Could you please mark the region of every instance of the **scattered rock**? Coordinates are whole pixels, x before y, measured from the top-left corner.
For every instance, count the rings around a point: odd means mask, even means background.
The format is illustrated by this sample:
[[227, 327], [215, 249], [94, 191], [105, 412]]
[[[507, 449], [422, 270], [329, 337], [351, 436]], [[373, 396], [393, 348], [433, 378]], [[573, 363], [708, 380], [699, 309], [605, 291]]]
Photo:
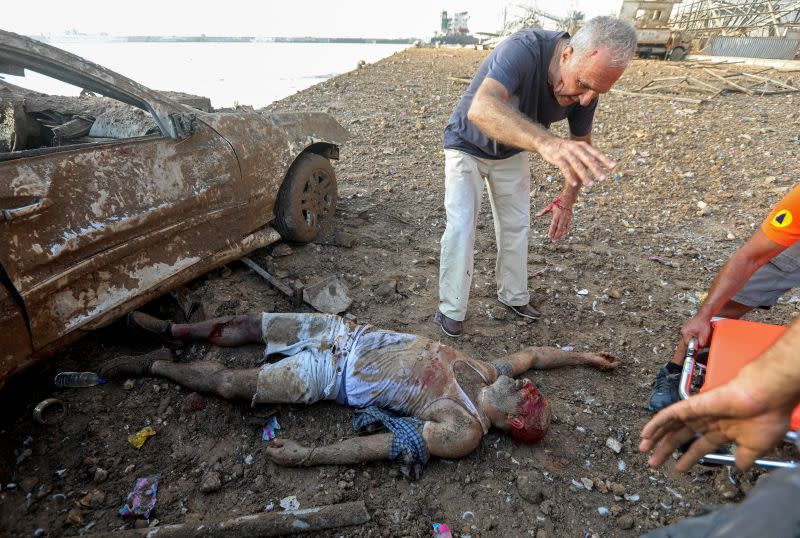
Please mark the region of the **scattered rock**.
[[126, 390], [131, 390], [134, 388], [135, 384], [135, 380], [133, 379], [127, 379], [123, 384], [123, 389]]
[[615, 299], [619, 299], [622, 297], [622, 293], [617, 289], [611, 288], [608, 292], [608, 296], [611, 298]]
[[82, 507], [89, 508], [97, 508], [101, 506], [105, 500], [106, 496], [102, 491], [98, 490], [94, 490], [81, 498], [78, 502]]
[[325, 313], [338, 314], [348, 309], [352, 303], [352, 299], [348, 295], [345, 287], [336, 276], [331, 276], [310, 286], [305, 287], [303, 291], [303, 300], [319, 311]]
[[620, 516], [617, 522], [618, 527], [623, 530], [628, 530], [633, 528], [634, 524], [634, 519], [632, 515], [628, 514], [623, 514], [625, 515]]
[[375, 295], [383, 297], [391, 297], [397, 293], [397, 286], [398, 282], [397, 279], [392, 278], [390, 279], [384, 280], [379, 283], [375, 290]]
[[617, 454], [621, 452], [622, 448], [622, 445], [617, 439], [610, 437], [606, 440], [606, 446], [608, 447]]
[[108, 471], [99, 467], [98, 466], [95, 470], [94, 476], [93, 478], [94, 482], [98, 483], [102, 483], [103, 482], [107, 479], [108, 475]]
[[588, 490], [592, 490], [594, 486], [594, 481], [588, 478], [582, 477], [580, 480], [581, 484]]
[[274, 257], [282, 257], [289, 256], [293, 254], [293, 250], [288, 244], [284, 243], [279, 243], [272, 248], [271, 255]]
[[608, 489], [604, 481], [599, 478], [596, 478], [593, 480], [594, 488], [601, 493], [607, 493]]
[[16, 464], [19, 465], [32, 455], [32, 450], [29, 448], [25, 448], [20, 454], [17, 458], [16, 460]]
[[220, 476], [217, 472], [212, 471], [205, 474], [201, 482], [200, 490], [204, 493], [211, 493], [217, 491], [221, 488], [222, 484]]
[[721, 470], [716, 476], [714, 480], [714, 488], [724, 499], [732, 499], [739, 495], [740, 491], [738, 487], [732, 482], [725, 471]]
[[288, 496], [282, 499], [281, 498], [279, 505], [285, 510], [290, 511], [294, 511], [300, 509], [300, 504], [296, 497], [297, 496]]
[[74, 525], [83, 525], [84, 521], [81, 512], [78, 508], [72, 508], [67, 514], [66, 520], [67, 524]]
[[610, 484], [610, 486], [611, 490], [614, 495], [618, 497], [622, 497], [626, 492], [626, 490], [625, 486], [619, 483], [615, 482], [614, 482]]
[[498, 305], [494, 305], [488, 312], [489, 318], [502, 321], [508, 319], [509, 310], [506, 308]]
[[550, 515], [552, 512], [555, 503], [551, 499], [547, 499], [540, 504], [539, 509], [544, 515]]
[[520, 473], [517, 478], [517, 489], [520, 497], [531, 503], [536, 504], [541, 503], [546, 496], [543, 487], [543, 477], [539, 472], [535, 471]]

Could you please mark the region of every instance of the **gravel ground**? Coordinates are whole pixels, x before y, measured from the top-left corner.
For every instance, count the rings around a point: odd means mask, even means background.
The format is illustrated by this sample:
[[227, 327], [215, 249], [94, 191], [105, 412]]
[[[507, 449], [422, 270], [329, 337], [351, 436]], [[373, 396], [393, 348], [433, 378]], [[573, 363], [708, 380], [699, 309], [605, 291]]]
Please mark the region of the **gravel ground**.
[[[533, 218], [529, 256], [530, 290], [545, 316], [533, 324], [511, 318], [495, 299], [494, 272], [495, 249], [490, 207], [485, 202], [479, 217], [472, 296], [463, 339], [449, 343], [475, 357], [490, 360], [528, 345], [558, 345], [614, 353], [624, 364], [612, 375], [581, 369], [529, 373], [553, 405], [556, 420], [548, 436], [537, 446], [517, 446], [506, 436], [491, 432], [473, 454], [459, 461], [431, 460], [421, 481], [410, 483], [398, 478], [395, 465], [384, 462], [353, 466], [286, 469], [267, 462], [259, 432], [268, 414], [275, 412], [284, 436], [309, 444], [331, 443], [352, 435], [348, 411], [326, 403], [303, 409], [286, 406], [264, 409], [192, 393], [164, 380], [145, 379], [78, 390], [53, 390], [47, 383], [56, 370], [91, 369], [117, 354], [148, 350], [116, 326], [100, 331], [62, 353], [40, 370], [17, 380], [5, 390], [0, 428], [0, 528], [5, 535], [31, 535], [38, 529], [55, 536], [125, 528], [116, 513], [137, 477], [160, 472], [158, 499], [150, 524], [211, 521], [260, 512], [292, 494], [306, 507], [363, 499], [372, 518], [364, 525], [320, 534], [324, 536], [429, 536], [432, 522], [446, 523], [460, 536], [634, 536], [716, 504], [740, 500], [759, 475], [704, 467], [687, 474], [649, 469], [636, 447], [654, 372], [670, 358], [681, 324], [696, 311], [699, 299], [725, 260], [751, 235], [771, 206], [797, 181], [800, 115], [795, 95], [751, 96], [731, 92], [699, 105], [608, 94], [600, 100], [594, 132], [594, 144], [621, 164], [610, 180], [581, 195], [570, 237], [554, 245], [545, 239], [549, 220]], [[431, 318], [437, 307], [438, 241], [444, 229], [442, 128], [466, 85], [452, 78], [471, 77], [486, 52], [450, 49], [411, 49], [302, 91], [270, 107], [275, 110], [326, 110], [352, 133], [335, 166], [339, 183], [338, 227], [359, 240], [354, 248], [315, 244], [270, 247], [253, 256], [280, 277], [311, 284], [333, 274], [346, 283], [355, 302], [349, 311], [357, 320], [390, 329], [440, 338]], [[202, 306], [198, 318], [245, 312], [297, 310], [291, 303], [238, 263], [188, 284], [186, 294]], [[696, 64], [635, 60], [617, 86], [632, 91], [655, 77], [686, 75], [712, 82]], [[224, 350], [195, 346], [183, 351], [179, 361], [210, 357], [235, 367], [256, 365], [262, 351], [257, 347]], [[559, 173], [536, 157], [531, 158], [534, 213], [560, 191]], [[32, 407], [48, 394], [64, 400], [66, 417], [56, 426], [42, 427], [31, 420]], [[799, 313], [786, 297], [774, 308], [749, 318], [784, 324]], [[128, 445], [127, 435], [149, 424], [158, 432], [139, 451]], [[178, 315], [175, 301], [165, 298], [150, 304], [147, 311], [164, 316]], [[791, 72], [766, 74], [787, 81]]]

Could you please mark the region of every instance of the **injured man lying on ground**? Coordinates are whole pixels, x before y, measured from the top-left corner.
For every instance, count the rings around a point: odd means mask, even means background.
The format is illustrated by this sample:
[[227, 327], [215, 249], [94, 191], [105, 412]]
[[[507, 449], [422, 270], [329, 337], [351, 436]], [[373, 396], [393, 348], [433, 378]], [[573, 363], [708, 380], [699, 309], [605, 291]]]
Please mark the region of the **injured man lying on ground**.
[[213, 393], [227, 399], [244, 398], [255, 404], [270, 403], [310, 404], [327, 399], [357, 409], [353, 424], [360, 429], [380, 422], [389, 432], [356, 437], [326, 446], [306, 447], [287, 439], [276, 439], [266, 453], [276, 463], [286, 465], [348, 464], [379, 459], [399, 460], [404, 476], [417, 478], [430, 455], [446, 458], [463, 457], [474, 451], [491, 426], [508, 432], [517, 442], [536, 443], [546, 434], [552, 415], [547, 402], [529, 379], [512, 379], [528, 370], [585, 365], [601, 370], [613, 370], [620, 364], [617, 358], [601, 353], [568, 352], [548, 347], [530, 347], [492, 362], [479, 361], [428, 338], [351, 323], [338, 316], [323, 314], [273, 313], [233, 316], [189, 324], [174, 324], [136, 311], [128, 316], [128, 327], [164, 344], [179, 344], [202, 341], [223, 347], [264, 342], [266, 355], [285, 355], [282, 360], [251, 369], [230, 369], [216, 361], [177, 363], [167, 348], [141, 356], [116, 358], [106, 363], [99, 373], [106, 379], [146, 376], [164, 377], [194, 391]]

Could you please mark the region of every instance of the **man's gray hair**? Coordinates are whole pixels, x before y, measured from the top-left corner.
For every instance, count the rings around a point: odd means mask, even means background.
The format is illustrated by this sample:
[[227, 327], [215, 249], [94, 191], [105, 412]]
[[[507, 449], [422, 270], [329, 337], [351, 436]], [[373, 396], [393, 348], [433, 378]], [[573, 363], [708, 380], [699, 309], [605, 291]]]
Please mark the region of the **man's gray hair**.
[[570, 44], [574, 50], [575, 61], [596, 50], [605, 49], [611, 51], [610, 67], [625, 67], [634, 55], [637, 43], [636, 31], [630, 23], [611, 16], [601, 16], [590, 19], [571, 39]]

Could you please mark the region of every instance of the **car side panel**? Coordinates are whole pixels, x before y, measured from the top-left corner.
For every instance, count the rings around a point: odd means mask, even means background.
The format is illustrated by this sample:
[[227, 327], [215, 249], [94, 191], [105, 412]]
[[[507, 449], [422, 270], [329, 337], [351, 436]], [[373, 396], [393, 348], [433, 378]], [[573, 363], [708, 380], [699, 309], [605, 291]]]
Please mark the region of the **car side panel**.
[[265, 119], [262, 115], [254, 113], [227, 113], [225, 114], [206, 114], [198, 115], [198, 122], [205, 122], [229, 141], [234, 149], [240, 164], [242, 173], [242, 182], [252, 195], [254, 203], [266, 223], [273, 219], [273, 207], [278, 191], [289, 167], [299, 153], [295, 154], [291, 151], [284, 131]]
[[17, 185], [46, 197], [46, 207], [34, 216], [0, 223], [0, 261], [6, 268], [12, 282], [23, 297], [30, 316], [36, 350], [83, 325], [134, 295], [140, 294], [235, 242], [263, 222], [245, 210], [252, 194], [242, 182], [239, 165], [229, 142], [200, 122], [192, 137], [181, 141], [159, 137], [125, 141], [0, 163], [0, 199]]
[[3, 373], [16, 368], [19, 357], [28, 357], [32, 351], [30, 340], [24, 318], [20, 309], [5, 286], [0, 282], [0, 388], [4, 384], [4, 378]]

